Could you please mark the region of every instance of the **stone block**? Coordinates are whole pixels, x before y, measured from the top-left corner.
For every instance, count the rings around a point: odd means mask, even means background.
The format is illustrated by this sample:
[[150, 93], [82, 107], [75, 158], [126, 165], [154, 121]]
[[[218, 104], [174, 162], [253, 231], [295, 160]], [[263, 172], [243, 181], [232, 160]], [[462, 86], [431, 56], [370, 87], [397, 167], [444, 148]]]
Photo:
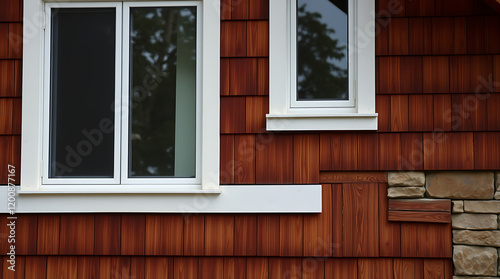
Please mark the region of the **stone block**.
[[493, 199], [495, 189], [494, 182], [494, 176], [493, 172], [465, 171], [444, 171], [442, 172], [427, 173], [426, 180], [427, 196], [437, 198], [462, 199]]
[[498, 228], [498, 223], [497, 219], [498, 219], [497, 215], [493, 214], [474, 214], [464, 213], [462, 214], [452, 214], [452, 228], [457, 229], [480, 230], [494, 230]]
[[425, 184], [425, 173], [423, 172], [389, 172], [388, 175], [388, 185], [391, 187], [400, 186], [415, 187], [424, 186]]
[[456, 275], [488, 276], [496, 276], [498, 271], [497, 266], [498, 256], [497, 249], [489, 247], [466, 246], [460, 245], [454, 245], [453, 250], [453, 261]]
[[496, 200], [500, 200], [500, 191], [497, 191], [494, 196], [495, 201]]
[[461, 230], [453, 230], [453, 244], [461, 244], [479, 246], [487, 246], [500, 247], [500, 231], [496, 230], [492, 231], [483, 231]]
[[392, 188], [388, 188], [388, 197], [391, 198], [419, 198], [424, 197], [425, 189], [424, 187], [390, 187]]
[[465, 212], [476, 213], [491, 213], [500, 214], [500, 201], [466, 201], [468, 200], [464, 201], [464, 210]]
[[455, 213], [463, 213], [464, 211], [464, 205], [463, 200], [453, 200], [452, 203], [452, 212]]

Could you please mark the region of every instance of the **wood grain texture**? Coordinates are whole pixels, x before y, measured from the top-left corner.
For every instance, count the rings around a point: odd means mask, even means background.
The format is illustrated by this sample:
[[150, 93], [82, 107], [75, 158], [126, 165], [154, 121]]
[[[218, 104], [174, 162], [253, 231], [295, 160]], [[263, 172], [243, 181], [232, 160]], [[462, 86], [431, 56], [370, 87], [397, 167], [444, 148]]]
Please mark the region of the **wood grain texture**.
[[22, 99], [20, 98], [14, 98], [13, 101], [13, 110], [12, 129], [12, 134], [16, 135], [20, 135], [21, 134], [22, 114]]
[[336, 258], [328, 258], [325, 262], [325, 275], [331, 275], [331, 277], [325, 277], [328, 278], [332, 278], [353, 279], [358, 279], [358, 259]]
[[269, 278], [301, 278], [302, 270], [302, 258], [269, 258]]
[[224, 96], [220, 98], [220, 134], [235, 133], [245, 133], [245, 97], [233, 97], [235, 96], [228, 97]]
[[94, 215], [90, 214], [62, 214], [60, 222], [60, 234], [59, 255], [92, 255], [94, 252]]
[[379, 169], [378, 164], [378, 158], [379, 154], [378, 149], [378, 135], [375, 133], [359, 133], [358, 136], [358, 171], [370, 171]]
[[9, 24], [7, 23], [0, 23], [0, 59], [8, 58], [9, 44], [8, 35], [9, 37]]
[[384, 94], [395, 94], [400, 92], [400, 57], [379, 57], [378, 61], [379, 61], [379, 93]]
[[293, 154], [294, 166], [294, 184], [310, 184], [319, 183], [319, 153], [319, 143], [319, 134], [298, 134], [294, 136], [293, 140], [294, 148]]
[[451, 212], [451, 201], [447, 199], [424, 199], [426, 200], [418, 199], [390, 199], [388, 204], [389, 210], [404, 211], [420, 211], [447, 212]]
[[[426, 54], [424, 51], [424, 45], [430, 45], [431, 39], [431, 34], [424, 34], [424, 18], [409, 18], [409, 55], [421, 55]], [[412, 1], [406, 0], [409, 2], [414, 3], [418, 3], [419, 1], [412, 0]]]
[[258, 58], [258, 71], [257, 76], [258, 80], [257, 87], [257, 94], [260, 95], [269, 95], [269, 59], [267, 58]]
[[[37, 231], [37, 223], [38, 217], [34, 214], [18, 214], [16, 222], [15, 238], [16, 254], [19, 255], [36, 255], [37, 243], [37, 236], [33, 233]], [[7, 241], [2, 239], [2, 243], [3, 241], [7, 242]]]
[[89, 256], [79, 256], [77, 259], [77, 267], [78, 279], [89, 279], [98, 278], [99, 274], [99, 263], [100, 265], [99, 257]]
[[486, 55], [470, 55], [466, 56], [452, 56], [450, 59], [450, 89], [452, 93], [474, 93], [491, 91], [492, 86], [492, 80], [487, 78], [493, 74], [493, 61], [492, 56]]
[[205, 255], [214, 256], [229, 256], [233, 255], [234, 235], [234, 215], [215, 214], [213, 215], [205, 215], [205, 246], [204, 251]]
[[245, 57], [247, 54], [247, 23], [244, 21], [221, 21], [221, 57]]
[[249, 1], [249, 19], [269, 19], [269, 0], [251, 0], [253, 1]]
[[217, 279], [223, 278], [224, 276], [224, 259], [220, 257], [208, 257], [204, 258], [200, 258], [199, 261], [199, 273], [198, 278]]
[[320, 182], [323, 183], [372, 183], [387, 182], [387, 172], [321, 172], [320, 177]]
[[434, 279], [445, 278], [444, 264], [444, 260], [438, 259], [425, 259], [424, 262], [424, 279]]
[[197, 279], [199, 274], [198, 269], [199, 264], [198, 262], [198, 258], [192, 257], [177, 257], [179, 258], [174, 258], [174, 277], [172, 278], [187, 279]]
[[375, 46], [375, 55], [378, 56], [388, 55], [388, 43], [389, 29], [387, 24], [377, 24], [375, 27], [377, 36], [374, 38], [376, 39]]
[[231, 9], [232, 11], [231, 4], [231, 0], [221, 0], [220, 3], [220, 8], [221, 8], [220, 12], [221, 20], [230, 20], [231, 18]]
[[[247, 258], [243, 257], [224, 257], [223, 264], [223, 278], [222, 276], [216, 277], [214, 278], [234, 279], [241, 278], [245, 278], [247, 269]], [[200, 278], [204, 278], [205, 277], [201, 277], [202, 272], [205, 272], [201, 270], [200, 271]]]
[[488, 125], [487, 122], [488, 118], [487, 113], [487, 96], [482, 94], [452, 94], [452, 108], [453, 108], [451, 116], [452, 120], [452, 131], [482, 131], [487, 130]]
[[467, 52], [467, 21], [465, 17], [455, 17], [454, 20], [454, 54], [466, 54]]
[[451, 116], [452, 112], [451, 101], [451, 95], [447, 94], [433, 94], [433, 127], [435, 131], [451, 131], [451, 120], [452, 120]]
[[474, 133], [474, 168], [477, 170], [481, 170], [500, 169], [500, 147], [498, 143], [500, 142], [500, 132], [488, 132], [486, 133]]
[[[47, 277], [47, 258], [44, 256], [26, 256], [25, 260], [25, 264], [24, 273], [25, 277], [23, 278], [38, 279], [46, 279]], [[7, 270], [6, 267], [5, 270]]]
[[[6, 170], [8, 170], [8, 165], [13, 163], [11, 160], [12, 156], [13, 142], [13, 137], [11, 136], [0, 136], [0, 167]], [[9, 184], [8, 183], [8, 175], [7, 171], [4, 171], [2, 174], [0, 171], [0, 184], [5, 185]], [[20, 168], [18, 168], [17, 170], [16, 168], [16, 173], [17, 173]]]
[[302, 279], [325, 279], [325, 261], [323, 260], [319, 260], [315, 258], [303, 258], [302, 263]]
[[130, 262], [130, 274], [131, 278], [142, 278], [146, 276], [145, 269], [145, 257], [131, 257]]
[[473, 0], [436, 0], [436, 16], [453, 16], [472, 15], [474, 10]]
[[454, 271], [453, 270], [453, 264], [452, 259], [444, 259], [444, 274], [445, 272], [444, 278], [447, 279], [452, 279]]
[[450, 17], [433, 17], [432, 20], [432, 54], [436, 55], [451, 54], [454, 52], [454, 18]]
[[11, 59], [22, 59], [23, 49], [23, 24], [21, 23], [9, 23], [9, 52], [8, 57]]
[[303, 246], [304, 226], [303, 228], [304, 220], [303, 222], [304, 216], [299, 214], [281, 214], [280, 217], [280, 256], [289, 257], [298, 257], [303, 256]]
[[255, 184], [255, 135], [234, 135], [234, 184]]
[[493, 82], [494, 80], [493, 87], [495, 92], [500, 92], [500, 55], [495, 55], [493, 61], [494, 65]]
[[388, 217], [389, 221], [398, 222], [411, 222], [434, 223], [451, 223], [451, 213], [439, 212], [433, 212], [411, 211], [403, 211], [389, 210]]
[[398, 257], [401, 255], [400, 238], [400, 223], [395, 223], [389, 222], [387, 214], [388, 210], [388, 202], [391, 202], [387, 197], [387, 189], [388, 187], [386, 183], [379, 183], [378, 187], [379, 201], [378, 216], [379, 214], [379, 232], [380, 254], [381, 257]]
[[424, 159], [423, 139], [422, 133], [406, 133], [401, 135], [401, 155], [400, 159], [401, 163], [401, 170], [422, 170], [423, 168]]
[[406, 0], [405, 4], [406, 16], [434, 16], [435, 14], [435, 1], [433, 0]]
[[423, 223], [401, 223], [401, 245], [402, 257], [415, 257], [438, 258], [450, 258], [452, 255], [451, 224]]
[[184, 245], [183, 249], [184, 251], [184, 255], [204, 255], [205, 239], [204, 233], [205, 229], [205, 216], [203, 215], [191, 214], [183, 215], [184, 219]]
[[409, 104], [408, 119], [408, 127], [409, 131], [433, 131], [433, 95], [410, 95], [408, 100]]
[[268, 268], [269, 270], [268, 258], [250, 257], [248, 257], [246, 263], [246, 272], [247, 270], [246, 277], [248, 279], [267, 279], [269, 274]]
[[396, 133], [379, 133], [379, 158], [378, 156], [379, 164], [379, 170], [399, 170], [401, 165], [400, 161], [401, 147], [401, 143], [400, 134]]
[[253, 256], [257, 255], [257, 215], [251, 214], [240, 214], [234, 216], [234, 256]]
[[384, 95], [376, 95], [376, 111], [378, 114], [378, 132], [389, 132], [391, 129], [391, 101], [390, 96]]
[[[500, 131], [500, 110], [498, 109], [500, 106], [500, 94], [491, 94], [487, 100], [487, 118], [488, 130], [491, 131]], [[499, 70], [500, 72], [500, 67]]]
[[393, 18], [390, 22], [388, 28], [388, 55], [408, 55], [408, 18]]
[[280, 215], [264, 214], [258, 214], [257, 217], [257, 256], [275, 256], [279, 255], [280, 251]]
[[400, 58], [400, 71], [401, 69], [400, 78], [400, 92], [403, 93], [417, 94], [422, 93], [423, 81], [423, 77], [422, 58], [418, 56], [410, 56], [408, 57], [404, 56]]
[[121, 216], [118, 214], [99, 214], [95, 215], [94, 242], [95, 243], [94, 250], [94, 255], [120, 255], [120, 250], [121, 236], [120, 232], [121, 222]]
[[258, 58], [234, 58], [230, 60], [230, 95], [257, 95], [257, 66]]
[[488, 53], [492, 54], [496, 54], [500, 53], [500, 38], [499, 38], [493, 34], [499, 34], [500, 32], [500, 18], [497, 13], [497, 15], [487, 16], [484, 18], [485, 22], [485, 52]]
[[[333, 256], [333, 242], [332, 235], [333, 237], [332, 210], [333, 205], [332, 194], [332, 185], [328, 184], [324, 184], [322, 187], [322, 212], [319, 214], [310, 214], [304, 215], [304, 257], [326, 257]], [[335, 197], [335, 201], [339, 199], [339, 197]], [[338, 224], [335, 224], [336, 227]]]
[[0, 135], [8, 135], [12, 134], [13, 130], [12, 123], [13, 125], [13, 99], [11, 98], [0, 98]]
[[15, 21], [19, 21], [21, 20], [20, 16], [21, 12], [20, 9], [21, 5], [21, 1], [19, 0], [4, 0], [0, 2], [0, 21], [3, 22]]
[[[395, 258], [394, 260], [393, 258], [394, 275], [394, 279], [417, 279], [415, 276], [415, 260], [411, 259]], [[424, 279], [422, 278], [417, 278], [420, 279]]]
[[450, 71], [449, 58], [446, 56], [423, 56], [423, 93], [450, 93]]
[[408, 110], [409, 106], [408, 101], [408, 95], [391, 95], [391, 132], [403, 132], [408, 131]]
[[246, 99], [246, 133], [262, 133], [266, 131], [266, 115], [269, 111], [269, 99], [266, 95], [265, 97], [259, 96], [247, 96]]
[[173, 278], [173, 258], [167, 257], [146, 257], [144, 263], [145, 261], [144, 269], [145, 273], [143, 275], [145, 279], [153, 279], [161, 277], [162, 278]]
[[130, 267], [131, 259], [130, 257], [116, 256], [102, 256], [98, 259], [100, 260], [99, 265], [99, 278], [102, 279], [127, 278], [131, 277], [130, 276]]
[[358, 259], [358, 279], [382, 279], [393, 278], [393, 264], [391, 258], [386, 259], [382, 258], [378, 259]]
[[370, 184], [343, 184], [343, 241], [344, 239], [343, 254], [344, 257], [379, 257], [379, 243], [378, 194], [378, 184], [372, 183]]
[[229, 74], [230, 69], [229, 68], [229, 58], [221, 58], [220, 63], [220, 94], [221, 96], [225, 96], [230, 95], [230, 87], [229, 83], [230, 79]]
[[44, 214], [38, 215], [37, 246], [37, 255], [57, 255], [59, 252], [60, 221], [60, 215]]
[[358, 158], [358, 135], [354, 133], [331, 134], [321, 133], [320, 136], [320, 170], [357, 170]]
[[269, 22], [265, 20], [258, 20], [256, 21], [248, 21], [247, 26], [247, 57], [262, 57], [269, 56]]
[[121, 255], [144, 255], [145, 235], [145, 214], [121, 214]]
[[249, 11], [249, 4], [250, 0], [231, 0], [231, 10], [232, 8], [231, 14], [231, 18], [234, 19], [239, 19], [241, 20], [248, 19]]
[[256, 139], [256, 184], [282, 184], [293, 183], [293, 135], [283, 135], [273, 134], [269, 135], [259, 134]]
[[146, 214], [145, 237], [145, 255], [183, 255], [183, 217], [179, 214]]
[[467, 52], [470, 54], [485, 54], [485, 17], [468, 17], [466, 21], [467, 39]]
[[235, 153], [234, 142], [235, 135], [220, 135], [220, 184], [233, 184], [234, 182], [235, 159], [234, 157]]
[[425, 138], [423, 144], [427, 146], [424, 150], [424, 169], [429, 170], [460, 170], [473, 169], [474, 167], [473, 133], [462, 133], [457, 132], [453, 133], [443, 133], [433, 134], [425, 133], [423, 138]]
[[56, 279], [63, 278], [77, 278], [77, 256], [54, 256], [47, 258], [47, 269], [46, 267], [47, 275], [47, 279], [52, 279], [52, 278]]
[[0, 97], [12, 97], [16, 95], [15, 93], [16, 79], [15, 75], [16, 73], [15, 69], [16, 63], [12, 60], [0, 60]]

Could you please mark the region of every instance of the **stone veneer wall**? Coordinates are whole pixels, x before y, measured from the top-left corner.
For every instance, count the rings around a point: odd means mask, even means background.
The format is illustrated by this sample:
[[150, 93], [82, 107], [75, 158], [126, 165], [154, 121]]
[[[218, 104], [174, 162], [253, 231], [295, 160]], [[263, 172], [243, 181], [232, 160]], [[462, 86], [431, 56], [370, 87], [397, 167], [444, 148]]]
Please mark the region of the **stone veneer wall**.
[[448, 199], [452, 199], [453, 256], [454, 270], [454, 279], [476, 278], [491, 279], [500, 279], [500, 172], [482, 171], [434, 171], [432, 172], [389, 172], [388, 177], [389, 188], [387, 197], [400, 199], [415, 198]]

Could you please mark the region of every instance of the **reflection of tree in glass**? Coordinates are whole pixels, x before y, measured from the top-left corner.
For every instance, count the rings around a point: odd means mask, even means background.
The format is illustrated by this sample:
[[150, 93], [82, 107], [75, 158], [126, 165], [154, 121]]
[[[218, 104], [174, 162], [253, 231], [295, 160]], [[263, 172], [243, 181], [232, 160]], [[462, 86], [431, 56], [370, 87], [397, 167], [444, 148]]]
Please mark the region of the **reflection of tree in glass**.
[[[131, 92], [131, 111], [130, 124], [131, 134], [130, 138], [131, 148], [131, 176], [174, 176], [175, 139], [177, 48], [178, 39], [195, 41], [196, 27], [195, 8], [134, 8], [131, 12]], [[195, 48], [192, 52], [192, 60], [195, 61]]]
[[346, 63], [335, 62], [346, 58], [346, 46], [340, 46], [339, 40], [334, 37], [335, 31], [326, 24], [321, 21], [322, 17], [320, 13], [307, 11], [305, 3], [297, 9], [297, 94], [298, 100], [318, 99], [341, 100], [348, 100], [348, 76], [347, 65], [343, 67], [338, 66]]

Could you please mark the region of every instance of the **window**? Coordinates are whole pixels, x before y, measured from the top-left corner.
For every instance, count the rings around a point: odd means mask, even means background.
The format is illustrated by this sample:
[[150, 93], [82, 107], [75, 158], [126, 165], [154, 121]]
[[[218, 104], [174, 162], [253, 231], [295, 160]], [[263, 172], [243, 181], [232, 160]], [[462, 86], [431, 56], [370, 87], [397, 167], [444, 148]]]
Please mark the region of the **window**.
[[352, 1], [310, 0], [277, 0], [270, 3], [270, 112], [267, 116], [267, 130], [377, 130], [377, 115], [375, 111], [375, 97], [374, 6], [373, 1], [363, 0]]
[[[203, 40], [208, 37], [219, 36], [219, 15], [201, 1], [46, 3], [36, 0], [28, 0], [33, 16], [37, 5], [43, 9], [45, 19], [39, 45], [30, 42], [26, 43], [25, 66], [30, 67], [40, 61], [44, 74], [28, 71], [27, 77], [40, 82], [42, 90], [34, 87], [25, 89], [25, 106], [33, 108], [23, 113], [23, 169], [30, 169], [22, 179], [22, 191], [46, 191], [125, 192], [129, 191], [218, 192], [219, 108], [219, 72], [219, 40]], [[39, 58], [27, 60], [31, 54]]]

